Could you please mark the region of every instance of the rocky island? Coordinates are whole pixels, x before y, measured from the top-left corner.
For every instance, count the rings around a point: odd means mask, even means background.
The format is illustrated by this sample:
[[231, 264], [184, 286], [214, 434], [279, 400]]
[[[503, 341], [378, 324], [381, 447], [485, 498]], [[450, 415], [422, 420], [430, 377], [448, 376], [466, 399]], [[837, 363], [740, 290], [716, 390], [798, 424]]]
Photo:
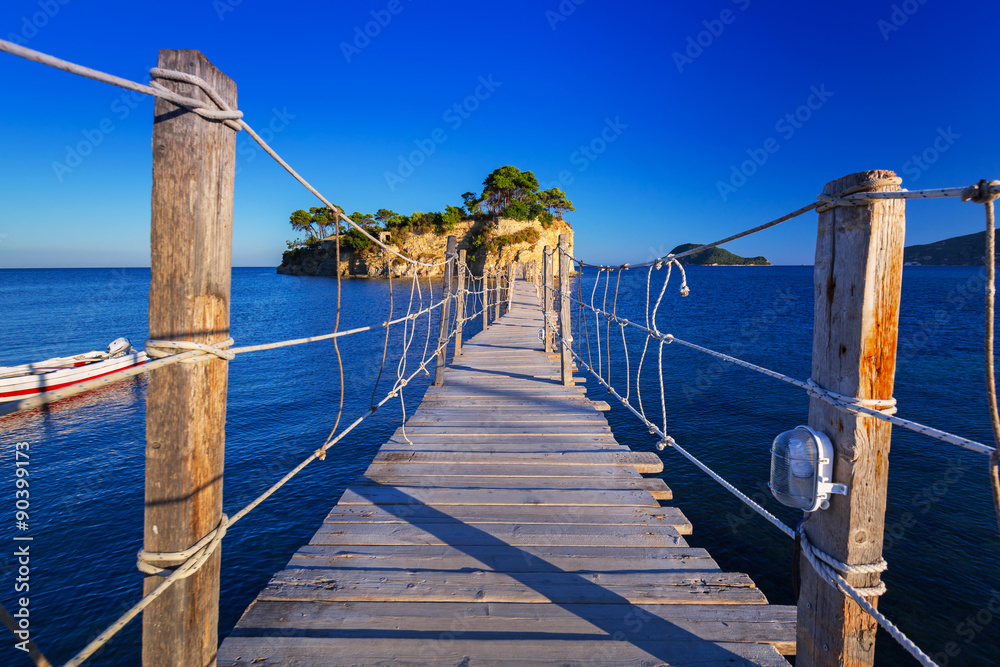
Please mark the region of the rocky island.
[[[751, 257], [742, 257], [718, 247], [712, 247], [685, 257], [679, 260], [683, 265], [704, 266], [771, 266], [770, 262], [763, 256]], [[670, 252], [675, 255], [698, 247], [702, 244], [689, 243], [677, 246]]]
[[960, 266], [983, 265], [985, 253], [985, 239], [986, 231], [975, 233], [951, 238], [929, 244], [915, 245], [904, 248], [904, 265], [912, 266], [916, 265], [935, 266]]
[[[573, 230], [562, 214], [576, 209], [559, 188], [541, 191], [533, 173], [509, 165], [493, 170], [485, 180], [481, 195], [470, 192], [462, 194], [464, 206], [446, 206], [444, 211], [404, 215], [382, 208], [373, 214], [355, 212], [348, 217], [366, 232], [402, 255], [421, 261], [436, 262], [444, 258], [448, 235], [456, 237], [459, 249], [466, 249], [468, 269], [475, 275], [516, 262], [542, 261], [542, 249], [546, 246], [556, 247], [560, 233], [568, 235], [570, 254], [573, 247]], [[314, 276], [381, 277], [412, 275], [413, 268], [408, 262], [385, 251], [357, 229], [342, 222], [336, 212], [323, 207], [296, 211], [289, 218], [293, 229], [304, 234], [306, 239], [290, 241], [277, 270], [279, 274]], [[444, 267], [433, 267], [429, 275], [439, 275]], [[339, 232], [340, 256], [335, 252]]]

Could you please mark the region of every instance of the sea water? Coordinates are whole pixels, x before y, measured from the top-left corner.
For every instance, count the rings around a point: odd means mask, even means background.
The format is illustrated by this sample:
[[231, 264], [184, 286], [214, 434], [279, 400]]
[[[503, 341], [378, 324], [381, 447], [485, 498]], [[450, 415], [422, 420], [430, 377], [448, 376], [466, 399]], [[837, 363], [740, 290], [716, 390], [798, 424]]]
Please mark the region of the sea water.
[[[145, 377], [139, 377], [29, 413], [0, 420], [0, 540], [0, 600], [9, 611], [17, 607], [15, 536], [31, 535], [30, 620], [33, 638], [55, 664], [67, 660], [141, 597], [141, 579], [134, 562], [143, 540]], [[1000, 584], [996, 564], [1000, 548], [986, 472], [986, 457], [896, 427], [893, 431], [886, 524], [887, 593], [878, 606], [933, 657], [953, 665], [996, 665], [1000, 642]], [[324, 442], [337, 417], [341, 376], [331, 341], [240, 356], [230, 364], [223, 510], [232, 515]], [[904, 275], [896, 390], [900, 415], [988, 443], [992, 442], [984, 389], [982, 271], [972, 267], [906, 267]], [[662, 348], [662, 364], [668, 433], [790, 525], [801, 515], [775, 503], [766, 487], [774, 436], [808, 420], [808, 399], [801, 390], [673, 344]], [[691, 296], [680, 298], [675, 273], [657, 315], [660, 330], [805, 380], [810, 376], [813, 310], [812, 267], [692, 267], [687, 270]], [[139, 346], [147, 335], [149, 269], [0, 270], [0, 366], [99, 349], [123, 335]], [[400, 422], [404, 408], [394, 399], [230, 531], [222, 546], [220, 633], [225, 636], [265, 584], [314, 533], [351, 480], [361, 474]], [[747, 572], [774, 604], [793, 604], [793, 543], [673, 451], [666, 450], [662, 475], [695, 530], [688, 543], [708, 550], [724, 570]], [[238, 268], [233, 271], [232, 334], [240, 346], [332, 332], [336, 311], [336, 280], [275, 275], [273, 268]], [[403, 345], [401, 324], [390, 331], [386, 365], [382, 365], [384, 329], [339, 340], [345, 380], [343, 417], [351, 422], [376, 401], [390, 391]], [[636, 374], [645, 339], [611, 324], [610, 349], [602, 327], [600, 355], [592, 317], [586, 335], [578, 335], [577, 350], [606, 373], [610, 353], [611, 381], [637, 404]], [[382, 322], [389, 316], [390, 283], [384, 280], [344, 280], [341, 329]], [[613, 404], [607, 417], [618, 441], [639, 451], [655, 451], [655, 437], [591, 379], [587, 395]], [[656, 297], [665, 272], [623, 271], [616, 310], [624, 317], [644, 324], [647, 276]], [[15, 446], [21, 441], [30, 444], [31, 510], [26, 532], [15, 525]], [[93, 659], [93, 664], [139, 664], [142, 621], [135, 620]], [[654, 340], [646, 350], [638, 387], [646, 411], [660, 424], [659, 347]], [[436, 342], [437, 320], [421, 318], [407, 356], [409, 373]], [[587, 270], [573, 289], [601, 307], [607, 275]], [[889, 636], [879, 633], [876, 655], [879, 665], [910, 664]], [[393, 315], [405, 314], [412, 284], [395, 280], [392, 285]], [[31, 664], [10, 638], [0, 640], [0, 664]], [[407, 414], [417, 405], [430, 378], [422, 374], [403, 393]], [[613, 273], [606, 304], [612, 310], [617, 275]], [[467, 326], [469, 336], [478, 331], [479, 318]]]

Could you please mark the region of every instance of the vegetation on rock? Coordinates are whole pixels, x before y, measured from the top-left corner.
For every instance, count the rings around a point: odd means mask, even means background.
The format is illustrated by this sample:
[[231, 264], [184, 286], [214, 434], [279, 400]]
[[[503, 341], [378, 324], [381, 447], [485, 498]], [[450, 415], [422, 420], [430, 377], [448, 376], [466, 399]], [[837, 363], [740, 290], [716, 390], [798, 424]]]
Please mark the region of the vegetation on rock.
[[[722, 248], [712, 247], [685, 257], [678, 260], [685, 265], [723, 265], [746, 266], [769, 266], [770, 262], [762, 256], [752, 257], [741, 257]], [[689, 243], [680, 245], [674, 248], [670, 253], [676, 255], [698, 247], [702, 244]]]
[[985, 254], [985, 231], [946, 239], [934, 243], [911, 246], [904, 248], [904, 263], [912, 265], [942, 265], [963, 266], [980, 265], [984, 263]]

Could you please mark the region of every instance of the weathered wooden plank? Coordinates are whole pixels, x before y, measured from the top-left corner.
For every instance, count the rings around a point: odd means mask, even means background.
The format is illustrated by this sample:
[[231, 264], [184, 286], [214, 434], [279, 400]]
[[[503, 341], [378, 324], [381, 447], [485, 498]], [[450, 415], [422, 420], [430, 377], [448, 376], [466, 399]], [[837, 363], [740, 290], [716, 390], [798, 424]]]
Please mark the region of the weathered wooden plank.
[[613, 572], [682, 570], [719, 571], [718, 565], [704, 550], [685, 546], [657, 547], [530, 545], [515, 547], [503, 547], [476, 545], [342, 545], [338, 546], [307, 544], [299, 549], [289, 562], [290, 567], [308, 568], [313, 567], [364, 569], [431, 569], [444, 571], [483, 570], [512, 573], [554, 568], [567, 572]]
[[607, 524], [671, 525], [683, 534], [690, 531], [692, 525], [677, 507], [644, 506], [640, 507], [616, 506], [577, 507], [569, 511], [553, 511], [545, 506], [527, 505], [522, 506], [458, 505], [412, 505], [403, 517], [398, 508], [389, 508], [378, 506], [338, 506], [334, 507], [326, 517], [327, 522], [349, 521], [386, 522], [406, 522], [416, 520], [421, 522], [438, 521], [446, 522], [461, 521], [508, 523], [566, 524], [573, 523], [594, 525]]
[[582, 477], [606, 477], [639, 479], [640, 475], [633, 466], [561, 465], [555, 464], [548, 466], [513, 464], [447, 463], [421, 464], [417, 463], [393, 464], [374, 463], [363, 473], [368, 477], [388, 476], [399, 477], [467, 477], [487, 479], [497, 477], [552, 477], [564, 479]]
[[658, 503], [649, 492], [642, 490], [606, 490], [598, 492], [594, 490], [540, 489], [452, 489], [410, 487], [403, 490], [395, 487], [374, 485], [357, 485], [347, 488], [339, 502], [344, 505], [445, 504], [476, 505], [548, 505], [553, 507], [572, 506], [607, 506], [618, 505], [659, 507]]
[[591, 490], [598, 492], [609, 490], [642, 490], [651, 493], [654, 498], [664, 500], [672, 498], [671, 491], [661, 478], [622, 477], [547, 477], [527, 476], [486, 478], [459, 476], [424, 477], [402, 476], [372, 476], [364, 475], [357, 478], [351, 485], [351, 489], [360, 489], [366, 484], [380, 487], [389, 486], [408, 492], [412, 489], [507, 489], [530, 490], [540, 489], [549, 490]]
[[[500, 639], [506, 635], [531, 633], [541, 639], [564, 642], [568, 635], [611, 637], [618, 634], [619, 640], [641, 643], [651, 637], [664, 642], [692, 641], [691, 635], [708, 641], [742, 643], [768, 643], [782, 650], [794, 649], [795, 607], [769, 605], [634, 605], [625, 612], [618, 605], [535, 605], [500, 603], [413, 603], [349, 602], [337, 605], [275, 601], [269, 601], [253, 606], [244, 617], [245, 636], [256, 636], [255, 631], [281, 628], [287, 630], [286, 636], [311, 636], [315, 630], [326, 629], [344, 631], [343, 636], [363, 636], [364, 631], [384, 631], [371, 634], [403, 636], [410, 633], [448, 632], [457, 637], [464, 635]], [[399, 633], [385, 633], [403, 628]]]
[[496, 548], [527, 546], [687, 546], [674, 527], [647, 525], [602, 525], [596, 531], [594, 526], [583, 524], [476, 523], [471, 521], [463, 523], [419, 522], [413, 521], [408, 523], [325, 523], [313, 537], [310, 544], [321, 545], [414, 545], [489, 546]]
[[[601, 664], [642, 667], [653, 665], [667, 667], [741, 664], [765, 667], [788, 667], [787, 663], [772, 645], [729, 642], [713, 643], [694, 638], [689, 641], [669, 641], [641, 640], [637, 645], [629, 642], [586, 638], [576, 639], [558, 635], [552, 639], [451, 639], [443, 632], [433, 632], [433, 637], [422, 636], [417, 639], [400, 639], [380, 636], [357, 638], [284, 636], [277, 633], [264, 637], [247, 637], [237, 634], [219, 655], [219, 667], [235, 667], [257, 662], [268, 665], [294, 665], [298, 667], [327, 667], [336, 664], [360, 667], [395, 665], [460, 665], [464, 667], [482, 667], [490, 665], [529, 665], [561, 667], [568, 665], [594, 665]], [[295, 655], [293, 662], [282, 656]]]
[[586, 573], [546, 572], [500, 573], [485, 571], [462, 572], [412, 571], [370, 569], [360, 573], [349, 570], [313, 568], [302, 569], [288, 568], [276, 574], [259, 598], [263, 600], [344, 601], [479, 602], [513, 602], [525, 604], [766, 604], [766, 599], [747, 576], [739, 573], [670, 571], [651, 574], [637, 573]]
[[517, 453], [440, 450], [419, 450], [403, 451], [385, 450], [375, 454], [374, 463], [461, 463], [537, 465], [598, 465], [633, 466], [642, 473], [662, 472], [662, 461], [657, 454], [650, 452], [614, 451], [589, 449], [585, 451], [522, 452]]

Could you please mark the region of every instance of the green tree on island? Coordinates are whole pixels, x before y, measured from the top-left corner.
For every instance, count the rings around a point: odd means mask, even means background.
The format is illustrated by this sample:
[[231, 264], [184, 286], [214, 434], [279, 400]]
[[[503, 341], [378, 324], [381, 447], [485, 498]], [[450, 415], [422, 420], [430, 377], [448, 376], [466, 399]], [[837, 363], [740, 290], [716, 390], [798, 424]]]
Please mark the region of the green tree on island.
[[[414, 212], [409, 216], [399, 214], [389, 209], [379, 208], [373, 215], [356, 211], [349, 216], [352, 221], [372, 236], [383, 230], [393, 232], [393, 239], [404, 239], [411, 233], [426, 233], [432, 230], [440, 235], [453, 230], [464, 218], [487, 214], [496, 219], [504, 217], [522, 221], [538, 220], [546, 229], [556, 218], [562, 218], [565, 212], [575, 210], [573, 204], [559, 188], [539, 191], [539, 183], [532, 171], [523, 171], [511, 165], [505, 165], [492, 171], [483, 182], [484, 189], [479, 196], [470, 191], [461, 195], [465, 207], [448, 205], [443, 212]], [[344, 246], [358, 252], [372, 245], [372, 241], [356, 228], [340, 223], [339, 210], [313, 206], [309, 211], [297, 210], [290, 215], [290, 224], [294, 230], [303, 234], [306, 239], [287, 242], [290, 250], [302, 246], [315, 247], [323, 240], [339, 232]]]

